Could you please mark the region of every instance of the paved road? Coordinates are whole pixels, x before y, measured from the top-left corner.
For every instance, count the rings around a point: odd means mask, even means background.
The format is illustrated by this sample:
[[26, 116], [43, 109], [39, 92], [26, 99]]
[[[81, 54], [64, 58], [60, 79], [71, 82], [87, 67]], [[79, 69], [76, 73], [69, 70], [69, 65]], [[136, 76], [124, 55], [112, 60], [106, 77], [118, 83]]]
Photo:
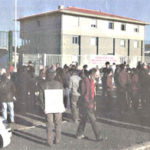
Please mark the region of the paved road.
[[[95, 142], [94, 134], [93, 133], [90, 124], [87, 124], [85, 133], [88, 138], [81, 140], [77, 140], [75, 137], [76, 130], [78, 125], [72, 122], [70, 113], [66, 113], [63, 118], [69, 122], [63, 122], [62, 135], [62, 140], [60, 144], [54, 145], [51, 149], [58, 150], [118, 150], [132, 146], [136, 144], [146, 143], [144, 142], [150, 141], [150, 133], [149, 135], [150, 129], [149, 116], [147, 113], [139, 111], [137, 112], [130, 110], [123, 114], [119, 114], [115, 106], [115, 102], [111, 111], [107, 111], [106, 107], [103, 101], [99, 95], [97, 98], [97, 110], [96, 114], [97, 118], [97, 122], [103, 136], [108, 138], [101, 142]], [[45, 120], [44, 116], [40, 110], [40, 109], [28, 112], [24, 112], [21, 106], [17, 109], [16, 120], [16, 124], [12, 126], [14, 130], [11, 144], [6, 148], [3, 149], [8, 150], [46, 150], [50, 149], [45, 143], [46, 141], [46, 133]]]
[[[58, 150], [119, 150], [123, 148], [129, 147], [133, 145], [145, 142], [150, 140], [150, 136], [149, 132], [141, 131], [140, 131], [136, 129], [131, 129], [124, 127], [98, 122], [98, 125], [101, 130], [103, 136], [108, 137], [108, 139], [98, 143], [94, 141], [95, 139], [90, 125], [88, 123], [87, 125], [85, 133], [88, 138], [83, 140], [77, 140], [75, 137], [75, 133], [78, 125], [71, 122], [65, 122], [64, 124], [63, 122], [62, 140], [60, 144], [56, 145], [54, 145], [51, 149]], [[15, 130], [13, 134], [12, 143], [4, 150], [46, 150], [50, 149], [45, 143], [46, 139], [46, 129], [44, 125], [43, 123], [43, 125], [35, 127], [29, 128], [30, 127], [18, 130]]]

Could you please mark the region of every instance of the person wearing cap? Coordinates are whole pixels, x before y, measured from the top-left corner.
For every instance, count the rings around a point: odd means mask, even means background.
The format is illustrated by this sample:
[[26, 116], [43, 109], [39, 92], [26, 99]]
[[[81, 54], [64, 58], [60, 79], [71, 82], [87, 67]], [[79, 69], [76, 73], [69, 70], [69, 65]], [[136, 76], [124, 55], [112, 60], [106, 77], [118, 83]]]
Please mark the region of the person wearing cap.
[[[45, 112], [47, 118], [47, 139], [48, 145], [51, 147], [52, 146], [54, 142], [53, 141], [53, 125], [55, 125], [56, 132], [55, 137], [55, 144], [56, 144], [60, 143], [61, 137], [61, 131], [62, 117], [62, 113], [58, 112], [59, 113], [54, 112], [56, 113], [51, 113]], [[62, 83], [59, 83], [61, 82], [55, 80], [56, 72], [52, 69], [48, 69], [46, 72], [46, 79], [45, 81], [41, 83], [40, 87], [41, 91], [40, 89], [40, 95], [41, 99], [42, 107], [44, 110], [45, 111], [45, 99], [43, 99], [43, 94], [45, 90], [50, 89], [63, 89], [63, 87]], [[50, 100], [54, 100], [52, 99], [54, 98], [50, 99]], [[53, 106], [56, 107], [58, 106]]]

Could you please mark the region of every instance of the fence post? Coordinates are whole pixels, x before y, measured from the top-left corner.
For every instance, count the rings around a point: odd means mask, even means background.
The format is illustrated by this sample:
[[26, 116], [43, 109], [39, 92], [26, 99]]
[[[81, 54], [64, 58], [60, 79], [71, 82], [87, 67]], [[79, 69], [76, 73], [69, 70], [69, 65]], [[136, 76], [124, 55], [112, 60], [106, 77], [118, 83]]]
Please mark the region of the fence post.
[[79, 41], [78, 39], [79, 47], [79, 55], [78, 60], [79, 66], [81, 62], [81, 36], [78, 37]]
[[128, 39], [128, 58], [130, 55], [130, 39]]
[[116, 46], [115, 43], [116, 45], [116, 40], [117, 39], [113, 38], [113, 55], [115, 55]]
[[144, 41], [141, 41], [141, 62], [143, 62], [144, 61], [143, 56], [143, 50], [145, 50], [144, 47]]
[[99, 37], [96, 37], [96, 49], [97, 47], [96, 55], [100, 54], [99, 53]]
[[47, 56], [48, 55], [44, 54], [44, 69], [46, 66]]
[[10, 67], [10, 63], [12, 63], [12, 58], [13, 44], [13, 35], [12, 31], [9, 31], [8, 34], [8, 46], [9, 60], [8, 64]]

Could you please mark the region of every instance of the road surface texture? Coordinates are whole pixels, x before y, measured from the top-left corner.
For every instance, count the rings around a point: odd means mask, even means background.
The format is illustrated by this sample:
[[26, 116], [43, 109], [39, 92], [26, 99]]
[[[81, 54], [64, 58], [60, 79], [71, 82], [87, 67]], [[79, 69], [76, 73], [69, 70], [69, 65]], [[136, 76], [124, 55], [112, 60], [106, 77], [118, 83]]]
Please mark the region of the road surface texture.
[[86, 138], [81, 140], [76, 139], [75, 135], [78, 125], [73, 122], [72, 121], [70, 112], [65, 113], [63, 119], [62, 132], [62, 139], [61, 143], [56, 145], [54, 144], [51, 148], [47, 146], [46, 141], [46, 123], [44, 115], [40, 109], [35, 109], [31, 111], [27, 111], [23, 110], [24, 106], [20, 104], [16, 105], [16, 123], [11, 125], [13, 132], [12, 143], [7, 147], [3, 150], [46, 150], [50, 149], [55, 150], [122, 150], [131, 147], [139, 145], [139, 146], [146, 142], [150, 141], [150, 122], [149, 116], [147, 112], [148, 108], [143, 110], [139, 110], [136, 112], [131, 109], [128, 110], [122, 114], [117, 110], [117, 102], [114, 100], [112, 103], [112, 109], [107, 111], [107, 107], [104, 102], [99, 95], [96, 99], [97, 101], [97, 109], [96, 113], [98, 126], [101, 131], [102, 136], [106, 138], [100, 142], [96, 142], [92, 129], [88, 122], [85, 131]]

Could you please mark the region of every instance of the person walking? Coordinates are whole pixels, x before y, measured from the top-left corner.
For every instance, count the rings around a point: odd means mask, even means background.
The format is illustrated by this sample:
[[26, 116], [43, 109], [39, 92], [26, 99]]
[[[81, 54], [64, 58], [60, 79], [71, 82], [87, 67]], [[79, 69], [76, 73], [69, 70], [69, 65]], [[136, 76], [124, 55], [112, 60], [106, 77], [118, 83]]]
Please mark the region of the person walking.
[[93, 68], [90, 72], [90, 77], [88, 71], [85, 70], [83, 76], [83, 78], [81, 84], [81, 100], [83, 103], [82, 107], [82, 111], [83, 109], [79, 125], [77, 131], [76, 135], [77, 139], [83, 139], [85, 137], [84, 134], [85, 127], [88, 119], [89, 119], [91, 125], [95, 135], [96, 139], [96, 141], [102, 141], [103, 139], [100, 134], [100, 132], [97, 126], [96, 121], [95, 112], [95, 102], [94, 98], [95, 94], [94, 89], [94, 82], [93, 77], [94, 79], [95, 73], [96, 72]]

